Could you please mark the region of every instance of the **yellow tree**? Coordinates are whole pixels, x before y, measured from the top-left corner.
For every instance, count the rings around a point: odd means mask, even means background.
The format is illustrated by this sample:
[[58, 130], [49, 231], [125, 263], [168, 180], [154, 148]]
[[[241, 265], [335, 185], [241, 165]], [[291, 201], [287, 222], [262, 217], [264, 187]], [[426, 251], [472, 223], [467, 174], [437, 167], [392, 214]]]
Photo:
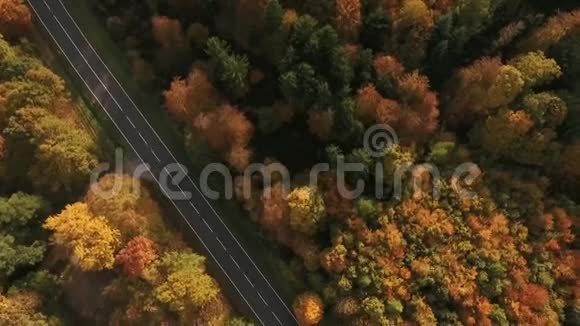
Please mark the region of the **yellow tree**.
[[[37, 107], [45, 109], [58, 116], [71, 117], [71, 112], [70, 108], [67, 104], [69, 96], [64, 80], [47, 68], [40, 66], [35, 66], [29, 69], [26, 66], [31, 65], [33, 61], [17, 51], [12, 50], [2, 54], [1, 72], [2, 78], [12, 79], [0, 84], [0, 125], [4, 128], [9, 117], [16, 111], [25, 107]], [[27, 69], [26, 73], [22, 70]]]
[[488, 91], [487, 96], [486, 107], [491, 108], [497, 108], [510, 103], [514, 100], [521, 91], [526, 82], [525, 77], [517, 68], [509, 65], [504, 65], [499, 70], [498, 76]]
[[334, 314], [340, 318], [343, 319], [351, 318], [357, 315], [361, 311], [361, 306], [360, 302], [356, 298], [351, 296], [341, 298], [335, 305], [334, 308]]
[[294, 301], [293, 308], [295, 314], [301, 326], [317, 325], [322, 319], [324, 312], [324, 308], [323, 303], [321, 299], [316, 293], [312, 292], [306, 292], [297, 296]]
[[421, 0], [404, 0], [394, 18], [394, 36], [391, 42], [391, 49], [396, 52], [396, 56], [406, 63], [407, 66], [416, 67], [425, 56], [426, 48], [432, 32], [434, 24], [433, 11]]
[[522, 105], [526, 112], [530, 114], [538, 125], [545, 126], [549, 128], [556, 128], [564, 122], [568, 113], [567, 103], [555, 94], [550, 92], [541, 92], [543, 93], [529, 94], [524, 97], [522, 101]]
[[431, 308], [424, 298], [420, 297], [412, 299], [412, 303], [415, 309], [414, 318], [418, 325], [421, 326], [433, 325], [437, 324], [437, 320]]
[[8, 326], [33, 325], [43, 326], [44, 325], [50, 325], [49, 323], [50, 319], [39, 311], [42, 301], [39, 295], [33, 292], [23, 292], [21, 293], [11, 294], [7, 296], [0, 294], [0, 324]]
[[185, 313], [189, 310], [194, 309], [198, 309], [210, 302], [218, 296], [219, 292], [219, 288], [216, 281], [207, 274], [205, 270], [205, 258], [195, 254], [188, 253], [168, 252], [160, 261], [157, 267], [157, 271], [160, 276], [160, 281], [158, 286], [154, 290], [154, 296], [161, 302], [167, 304], [172, 311], [179, 313]]
[[68, 99], [70, 95], [66, 87], [66, 83], [61, 77], [51, 70], [43, 66], [38, 66], [30, 69], [24, 74], [24, 77], [27, 82], [34, 85], [34, 88], [29, 96], [34, 97], [39, 96], [34, 100], [43, 103], [50, 104], [45, 108], [52, 110], [53, 113], [57, 114], [65, 114], [57, 110], [61, 107], [58, 106], [59, 100]]
[[84, 184], [92, 170], [97, 165], [96, 144], [87, 131], [68, 121], [61, 119], [54, 114], [42, 108], [32, 107], [27, 107], [18, 110], [10, 119], [8, 126], [4, 131], [10, 139], [26, 139], [35, 150], [35, 156], [29, 173], [34, 184], [40, 187], [54, 191], [76, 187]]
[[514, 66], [518, 70], [522, 73], [526, 87], [540, 86], [550, 82], [559, 77], [562, 73], [560, 68], [555, 60], [547, 58], [542, 51], [537, 51], [535, 52], [531, 52], [517, 57], [510, 61], [510, 65]]
[[82, 203], [76, 203], [67, 206], [61, 213], [50, 217], [46, 220], [43, 227], [48, 230], [53, 231], [52, 238], [53, 243], [62, 246], [67, 249], [72, 253], [72, 261], [85, 271], [95, 271], [112, 268], [114, 263], [114, 253], [120, 243], [120, 234], [118, 230], [111, 228], [104, 217], [100, 216], [92, 216], [86, 204]]
[[347, 257], [346, 259], [347, 250], [342, 244], [338, 244], [338, 245], [328, 248], [323, 251], [320, 256], [320, 262], [323, 268], [327, 271], [335, 274], [342, 273], [347, 267]]
[[97, 183], [93, 184], [87, 194], [84, 200], [88, 206], [90, 211], [93, 215], [106, 217], [109, 224], [120, 231], [123, 242], [127, 241], [135, 236], [142, 235], [147, 237], [157, 242], [162, 241], [166, 232], [166, 228], [163, 221], [160, 207], [154, 199], [148, 189], [141, 184], [140, 180], [129, 175], [115, 174], [109, 174], [100, 178]]
[[494, 116], [487, 119], [479, 135], [482, 148], [491, 154], [500, 156], [509, 155], [517, 150], [526, 134], [533, 128], [534, 124], [530, 116], [525, 111], [508, 111], [501, 112]]
[[312, 235], [318, 232], [323, 224], [323, 219], [325, 216], [325, 209], [324, 202], [320, 194], [314, 189], [310, 187], [301, 187], [293, 190], [288, 197], [288, 205], [290, 209], [290, 225], [292, 229], [307, 235]]

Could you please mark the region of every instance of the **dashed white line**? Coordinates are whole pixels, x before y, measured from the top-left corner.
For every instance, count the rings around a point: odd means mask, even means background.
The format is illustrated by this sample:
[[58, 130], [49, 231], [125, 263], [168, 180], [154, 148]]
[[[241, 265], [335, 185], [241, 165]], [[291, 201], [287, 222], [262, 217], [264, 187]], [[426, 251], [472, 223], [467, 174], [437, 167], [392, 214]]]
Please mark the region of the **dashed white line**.
[[214, 232], [212, 228], [211, 228], [205, 219], [202, 219], [204, 223], [213, 234]]
[[272, 315], [273, 315], [280, 325], [284, 325], [283, 324], [275, 313], [272, 311]]
[[136, 128], [133, 122], [129, 116], [126, 116], [126, 118], [134, 129], [136, 129]]
[[[200, 215], [199, 211], [198, 210], [195, 205], [191, 202], [189, 202], [190, 206], [193, 206], [191, 207], [195, 210], [198, 215]], [[205, 223], [205, 220], [204, 221]]]
[[161, 161], [157, 155], [154, 151], [153, 149], [150, 150], [151, 152], [154, 156], [158, 162], [162, 162]]
[[[48, 27], [38, 13], [33, 5], [30, 5], [39, 18], [42, 24], [48, 32], [59, 48], [63, 53], [64, 56], [90, 92], [109, 117], [115, 126], [143, 163], [145, 162], [133, 146], [122, 130], [117, 124], [88, 84], [71, 60], [64, 52], [60, 44], [56, 39]], [[216, 258], [202, 240], [202, 243], [217, 264], [232, 284], [240, 294], [242, 298], [250, 308], [256, 317], [262, 325], [265, 325], [253, 308], [246, 299], [242, 292], [238, 288]], [[191, 225], [187, 219], [179, 209], [173, 201], [171, 201], [190, 228], [199, 239], [201, 239], [194, 228]], [[154, 178], [157, 183], [161, 186], [158, 179]], [[43, 3], [50, 9], [50, 8], [46, 2]], [[164, 191], [163, 186], [160, 190]], [[77, 48], [79, 52], [81, 51]]]
[[141, 139], [142, 139], [145, 144], [149, 145], [147, 141], [140, 132], [138, 133]]
[[239, 269], [241, 269], [239, 265], [235, 259], [234, 260], [233, 256], [230, 255], [230, 258], [234, 263], [237, 267]]
[[[177, 161], [167, 146], [149, 123], [149, 122], [143, 115], [132, 99], [127, 93], [123, 86], [119, 82], [109, 68], [103, 61], [92, 45], [88, 40], [86, 36], [80, 28], [77, 23], [72, 17], [68, 10], [61, 0], [59, 2], [62, 7], [66, 12], [70, 19], [76, 27], [95, 55], [99, 61], [103, 64], [105, 68], [108, 72], [114, 79], [124, 93], [131, 102], [133, 106], [143, 119], [148, 125], [172, 157], [173, 159]], [[222, 218], [214, 209], [209, 202], [203, 195], [202, 198], [205, 201], [221, 223], [226, 229], [233, 239], [244, 253], [258, 272], [266, 282], [270, 288], [281, 302], [285, 308], [293, 318], [296, 322], [297, 319], [285, 303], [280, 296], [272, 286], [268, 280], [263, 274], [261, 270], [257, 267], [255, 263], [252, 259], [247, 253], [243, 247], [224, 222]], [[188, 178], [195, 188], [201, 193], [197, 186], [188, 174]], [[78, 47], [72, 42], [80, 53], [82, 58], [86, 60], [84, 56]], [[51, 10], [50, 6], [45, 2], [43, 1], [46, 6]], [[117, 105], [122, 112], [124, 110], [117, 104]], [[65, 30], [65, 33], [70, 40], [70, 37]], [[56, 21], [60, 24], [60, 21], [55, 17]], [[117, 100], [112, 96], [111, 96], [115, 102]], [[54, 40], [54, 37], [51, 33], [51, 36]], [[41, 18], [42, 23], [46, 26]], [[88, 66], [92, 71], [92, 67]], [[99, 80], [102, 85], [102, 82], [99, 78]], [[65, 53], [65, 57], [68, 58]], [[96, 77], [98, 77], [95, 72]], [[261, 324], [262, 323], [260, 319]]]
[[253, 288], [255, 288], [255, 287], [253, 283], [248, 277], [245, 273], [244, 276], [249, 283], [250, 283]]
[[258, 295], [265, 305], [268, 306], [268, 304], [264, 299], [260, 293], [259, 291], [258, 294]]
[[217, 237], [216, 238], [218, 242], [219, 242], [223, 249], [227, 251], [227, 249], [220, 239]]
[[[89, 41], [84, 33], [73, 18], [64, 4], [59, 0], [61, 5], [84, 39], [89, 46], [96, 57], [103, 65], [107, 71], [113, 78], [122, 91], [132, 104], [135, 110], [141, 117], [153, 132], [157, 138], [171, 156], [175, 162], [179, 162], [165, 143], [154, 129], [122, 85], [117, 79], [110, 69]], [[225, 228], [241, 250], [242, 250], [253, 266], [261, 276], [269, 287], [280, 301], [293, 319], [298, 323], [298, 321], [292, 312], [259, 268], [223, 220], [223, 219], [209, 202], [192, 178], [186, 173], [187, 177], [196, 190], [202, 195], [202, 198], [217, 217], [221, 224]], [[185, 172], [182, 167], [182, 172]]]

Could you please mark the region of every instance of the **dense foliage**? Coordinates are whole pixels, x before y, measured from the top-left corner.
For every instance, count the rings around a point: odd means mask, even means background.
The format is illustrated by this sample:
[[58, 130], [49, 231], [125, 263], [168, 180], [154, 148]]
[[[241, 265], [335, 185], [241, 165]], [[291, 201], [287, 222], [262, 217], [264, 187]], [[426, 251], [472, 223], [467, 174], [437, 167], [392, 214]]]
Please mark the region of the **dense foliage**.
[[49, 50], [43, 42], [31, 43], [27, 37], [37, 42], [39, 38], [30, 33], [33, 29], [31, 12], [23, 0], [1, 0], [0, 5], [0, 325], [147, 324], [173, 324], [177, 323], [249, 325], [247, 321], [233, 316], [234, 312], [215, 281], [206, 270], [205, 258], [191, 251], [176, 232], [166, 223], [164, 213], [146, 184], [129, 176], [113, 174], [101, 177], [97, 183], [89, 185], [91, 174], [99, 161], [106, 159], [105, 151], [111, 151], [109, 139], [104, 139], [90, 112], [69, 91], [67, 83], [41, 61], [40, 57], [46, 58]]
[[[128, 49], [138, 78], [146, 66], [150, 73], [142, 86], [162, 91], [167, 110], [183, 129], [186, 144], [193, 156], [207, 145], [239, 172], [252, 162], [281, 162], [292, 172], [292, 189], [286, 189], [277, 178], [271, 188], [262, 189], [258, 178], [251, 197], [240, 198], [250, 215], [272, 241], [288, 249], [292, 262], [285, 273], [303, 292], [293, 306], [302, 324], [317, 324], [323, 317], [355, 325], [419, 324], [546, 325], [579, 323], [577, 245], [575, 238], [580, 184], [580, 73], [580, 10], [574, 1], [488, 0], [427, 1], [423, 0], [363, 0], [159, 1], [146, 2], [95, 1], [95, 8], [106, 18], [110, 33]], [[315, 189], [306, 183], [303, 168], [324, 160], [335, 166], [338, 159], [365, 164], [366, 170], [346, 176], [351, 187], [360, 179], [373, 183], [382, 178], [386, 194], [378, 199], [369, 191], [354, 199], [343, 198], [336, 186], [336, 171], [326, 172]], [[372, 155], [362, 145], [364, 129], [378, 123], [390, 125], [399, 136], [400, 145], [387, 148], [381, 155]], [[436, 165], [442, 176], [435, 184], [442, 196], [433, 196], [432, 178], [420, 172], [404, 178], [404, 191], [392, 194], [393, 178], [400, 167], [423, 163]], [[464, 162], [474, 162], [481, 174], [468, 188], [477, 196], [466, 198], [459, 193], [453, 170]], [[374, 168], [378, 162], [385, 167], [381, 175]], [[419, 178], [419, 192], [411, 186]]]

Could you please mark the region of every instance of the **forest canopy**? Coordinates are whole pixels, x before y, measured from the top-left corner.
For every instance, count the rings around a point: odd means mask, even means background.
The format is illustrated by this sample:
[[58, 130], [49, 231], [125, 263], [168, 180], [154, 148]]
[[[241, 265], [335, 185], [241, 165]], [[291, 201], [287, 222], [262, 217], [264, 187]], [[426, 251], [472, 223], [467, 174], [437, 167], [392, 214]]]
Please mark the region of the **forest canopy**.
[[[0, 0], [0, 325], [15, 326], [27, 325], [124, 324], [175, 324], [252, 325], [247, 320], [238, 317], [214, 278], [208, 272], [205, 257], [192, 251], [168, 221], [168, 212], [163, 210], [150, 185], [128, 175], [108, 174], [89, 185], [93, 173], [99, 162], [105, 162], [113, 151], [112, 142], [89, 109], [92, 103], [84, 101], [63, 73], [63, 66], [55, 60], [55, 54], [33, 24], [32, 13], [24, 0]], [[112, 198], [104, 198], [96, 189], [112, 190], [116, 184], [119, 188]]]
[[[580, 8], [578, 1], [494, 0], [86, 0], [104, 29], [126, 56], [115, 58], [129, 69], [140, 89], [161, 103], [154, 108], [170, 117], [170, 133], [179, 136], [192, 162], [202, 165], [207, 160], [227, 164], [236, 178], [236, 201], [246, 214], [246, 222], [256, 228], [281, 259], [276, 271], [295, 295], [291, 306], [300, 325], [580, 325], [579, 244], [576, 237], [580, 215]], [[90, 172], [112, 152], [110, 139], [65, 76], [56, 54], [38, 32], [32, 13], [24, 0], [0, 0], [0, 325], [139, 324], [253, 325], [237, 315], [202, 256], [191, 249], [168, 221], [170, 216], [148, 182], [121, 174], [106, 174], [90, 186]], [[266, 187], [259, 176], [244, 179], [243, 172], [254, 162], [274, 171], [278, 163], [290, 170], [290, 184], [277, 174]], [[388, 126], [397, 140], [377, 150], [366, 147], [365, 135], [376, 126]], [[352, 198], [340, 187], [340, 163], [358, 163], [363, 169], [346, 174], [346, 192], [351, 195], [361, 180], [369, 186]], [[326, 162], [331, 168], [320, 175], [318, 184], [309, 184], [309, 167]], [[454, 173], [467, 163], [475, 176], [467, 182]], [[111, 189], [116, 184], [122, 185], [115, 197], [103, 198], [95, 189]], [[248, 184], [253, 192], [247, 197], [239, 189]]]
[[[106, 19], [109, 32], [128, 53], [136, 75], [144, 89], [157, 91], [167, 111], [182, 131], [185, 145], [193, 160], [209, 155], [241, 172], [251, 163], [281, 163], [289, 169], [293, 180], [288, 190], [279, 178], [266, 190], [256, 178], [252, 195], [239, 201], [270, 241], [285, 249], [291, 263], [281, 268], [300, 293], [292, 306], [300, 323], [309, 326], [325, 320], [354, 325], [429, 324], [502, 325], [578, 324], [579, 320], [576, 224], [579, 216], [580, 164], [580, 9], [575, 1], [491, 0], [430, 1], [422, 0], [322, 0], [198, 1], [134, 2], [94, 1], [94, 9]], [[361, 180], [374, 184], [379, 177], [387, 189], [381, 199], [367, 191], [355, 199], [344, 198], [336, 186], [336, 169], [325, 173], [315, 188], [308, 184], [305, 169], [321, 161], [336, 167], [337, 159], [365, 165], [365, 170], [346, 176], [349, 187]], [[431, 176], [423, 176], [419, 193], [413, 189], [410, 175], [403, 178], [404, 190], [394, 197], [392, 178], [401, 167], [425, 164], [436, 165], [441, 175], [436, 182], [441, 196], [434, 197]], [[399, 144], [375, 155], [362, 145], [364, 131], [376, 124], [387, 124], [397, 133]], [[476, 197], [464, 198], [458, 194], [453, 169], [465, 162], [473, 163], [481, 174], [468, 188]], [[385, 168], [380, 175], [374, 168], [378, 162]]]

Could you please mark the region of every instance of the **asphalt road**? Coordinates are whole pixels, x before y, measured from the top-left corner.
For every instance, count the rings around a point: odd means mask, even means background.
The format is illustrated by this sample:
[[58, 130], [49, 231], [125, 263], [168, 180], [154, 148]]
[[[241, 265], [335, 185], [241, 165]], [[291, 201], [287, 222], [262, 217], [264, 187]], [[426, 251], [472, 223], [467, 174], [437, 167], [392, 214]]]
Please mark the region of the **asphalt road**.
[[[29, 4], [66, 61], [70, 64], [78, 76], [78, 80], [82, 82], [109, 117], [125, 140], [142, 162], [150, 165], [151, 173], [162, 190], [167, 194], [170, 188], [163, 187], [159, 181], [160, 172], [168, 165], [178, 163], [175, 157], [104, 63], [88, 41], [64, 5], [60, 0], [28, 0]], [[297, 321], [289, 308], [222, 220], [221, 216], [199, 190], [193, 180], [188, 176], [176, 186], [178, 191], [192, 194], [191, 199], [181, 200], [170, 200], [191, 230], [199, 239], [207, 251], [207, 255], [215, 262], [229, 283], [221, 286], [235, 289], [232, 299], [245, 305], [253, 314], [253, 318], [261, 325], [296, 325]]]

